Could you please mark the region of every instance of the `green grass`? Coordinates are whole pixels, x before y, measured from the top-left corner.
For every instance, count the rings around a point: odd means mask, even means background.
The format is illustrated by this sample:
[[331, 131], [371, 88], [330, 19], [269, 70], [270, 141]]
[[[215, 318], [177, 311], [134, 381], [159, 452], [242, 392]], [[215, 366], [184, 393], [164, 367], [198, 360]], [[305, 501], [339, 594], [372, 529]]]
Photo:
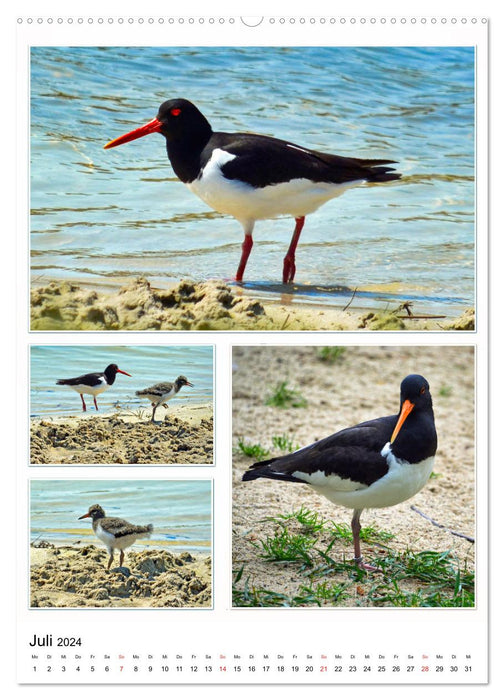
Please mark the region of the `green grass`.
[[[352, 535], [349, 526], [324, 519], [317, 513], [302, 506], [298, 511], [266, 519], [276, 525], [273, 533], [252, 543], [260, 557], [273, 565], [277, 563], [289, 564], [293, 567], [278, 572], [279, 592], [250, 586], [245, 563], [235, 574], [233, 589], [233, 604], [238, 607], [305, 606], [336, 605], [349, 600], [352, 607], [474, 607], [474, 574], [450, 552], [414, 551], [397, 552], [391, 545], [394, 535], [371, 527], [362, 527], [361, 540], [375, 547], [375, 554], [367, 557], [368, 562], [381, 570], [370, 574], [358, 568], [353, 562]], [[282, 576], [289, 572], [299, 577], [298, 591], [290, 596], [282, 592]], [[348, 557], [332, 553], [338, 543], [348, 546]]]
[[266, 398], [265, 403], [266, 405], [281, 408], [302, 408], [307, 406], [307, 402], [300, 392], [288, 387], [288, 381], [283, 381], [278, 383], [272, 390], [272, 393]]
[[336, 346], [327, 346], [323, 347], [317, 348], [317, 357], [320, 361], [325, 362], [329, 364], [333, 364], [343, 359], [343, 356], [346, 351], [346, 347]]
[[453, 388], [450, 386], [444, 384], [440, 387], [439, 391], [439, 395], [442, 397], [449, 397], [451, 396], [453, 392]]
[[246, 442], [243, 438], [239, 438], [237, 444], [237, 449], [246, 456], [253, 459], [257, 460], [261, 460], [269, 455], [269, 450], [263, 447], [259, 444], [254, 444]]
[[293, 439], [286, 434], [279, 436], [272, 436], [272, 443], [273, 449], [283, 452], [289, 453], [298, 449], [299, 449], [299, 445], [294, 445]]
[[271, 450], [287, 453], [297, 450], [300, 447], [294, 443], [293, 438], [285, 434], [278, 436], [273, 436], [271, 439], [271, 449], [259, 444], [248, 442], [242, 437], [239, 438], [237, 442], [236, 451], [243, 454], [247, 457], [259, 460], [266, 458], [270, 454]]

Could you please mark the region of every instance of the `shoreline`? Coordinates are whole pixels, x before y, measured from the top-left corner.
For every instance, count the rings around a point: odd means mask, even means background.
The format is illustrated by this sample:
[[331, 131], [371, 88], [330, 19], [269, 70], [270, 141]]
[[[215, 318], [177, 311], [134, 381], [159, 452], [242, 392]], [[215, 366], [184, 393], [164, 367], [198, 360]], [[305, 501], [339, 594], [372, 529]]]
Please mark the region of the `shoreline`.
[[30, 418], [30, 463], [34, 465], [43, 464], [64, 464], [76, 466], [82, 464], [132, 464], [195, 465], [200, 464], [213, 465], [213, 404], [170, 406], [167, 410], [160, 406], [156, 412], [156, 423], [151, 422], [151, 407], [132, 410], [117, 409], [106, 413], [86, 412], [81, 415], [36, 417]]
[[439, 318], [419, 312], [418, 319], [408, 303], [399, 304], [395, 310], [385, 303], [375, 309], [350, 309], [347, 302], [340, 308], [301, 302], [292, 303], [292, 299], [282, 299], [277, 303], [256, 299], [223, 282], [214, 280], [199, 282], [184, 280], [166, 289], [155, 288], [147, 279], [139, 277], [117, 290], [105, 292], [94, 290], [72, 282], [55, 281], [31, 289], [31, 331], [66, 330], [132, 330], [137, 331], [174, 330], [225, 331], [246, 330], [267, 331], [338, 330], [343, 331], [366, 330], [475, 330], [475, 309], [467, 309], [457, 318], [447, 317]]

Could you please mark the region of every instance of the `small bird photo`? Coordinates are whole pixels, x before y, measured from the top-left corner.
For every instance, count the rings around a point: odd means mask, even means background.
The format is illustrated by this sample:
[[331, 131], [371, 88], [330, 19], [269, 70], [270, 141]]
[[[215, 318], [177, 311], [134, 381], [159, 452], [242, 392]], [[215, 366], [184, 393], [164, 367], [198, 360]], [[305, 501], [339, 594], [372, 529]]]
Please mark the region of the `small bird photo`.
[[30, 608], [212, 608], [212, 483], [208, 480], [53, 480], [33, 479], [30, 483]]
[[31, 250], [32, 258], [31, 330], [40, 330], [436, 330], [474, 330], [475, 212], [475, 52], [473, 46], [206, 46], [202, 47], [90, 46], [32, 46], [31, 51]]
[[188, 346], [112, 346], [92, 345], [80, 346], [60, 345], [56, 346], [32, 346], [30, 353], [30, 444], [31, 464], [213, 464], [214, 362], [213, 347], [200, 345]]
[[274, 347], [234, 347], [233, 352], [233, 604], [237, 607], [290, 606], [394, 607], [474, 607], [474, 549], [475, 543], [474, 474], [474, 351], [472, 347], [431, 346], [371, 347], [340, 346]]

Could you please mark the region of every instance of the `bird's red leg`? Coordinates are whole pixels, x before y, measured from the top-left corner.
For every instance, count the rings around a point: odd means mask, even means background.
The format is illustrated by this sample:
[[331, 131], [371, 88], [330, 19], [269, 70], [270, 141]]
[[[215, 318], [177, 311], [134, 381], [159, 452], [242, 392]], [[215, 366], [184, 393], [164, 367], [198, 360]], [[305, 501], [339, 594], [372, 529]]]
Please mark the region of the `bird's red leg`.
[[353, 537], [354, 551], [354, 560], [356, 565], [364, 571], [375, 572], [380, 570], [378, 568], [363, 562], [363, 558], [361, 554], [360, 543], [360, 529], [361, 531], [360, 516], [362, 510], [354, 510], [353, 517], [351, 523]]
[[305, 222], [305, 217], [302, 216], [295, 219], [296, 224], [288, 251], [284, 259], [283, 272], [283, 283], [289, 283], [293, 281], [296, 272], [295, 257], [296, 248]]
[[120, 556], [119, 567], [121, 567], [123, 563], [124, 559], [124, 553], [121, 549]]
[[95, 407], [98, 412], [98, 405], [97, 407], [96, 397], [93, 397]]
[[243, 278], [243, 274], [251, 251], [253, 244], [252, 233], [246, 233], [242, 245], [242, 252], [240, 261], [236, 275], [235, 280], [241, 282]]
[[82, 410], [85, 412], [87, 410], [85, 402], [82, 394], [80, 394], [80, 395], [82, 402]]

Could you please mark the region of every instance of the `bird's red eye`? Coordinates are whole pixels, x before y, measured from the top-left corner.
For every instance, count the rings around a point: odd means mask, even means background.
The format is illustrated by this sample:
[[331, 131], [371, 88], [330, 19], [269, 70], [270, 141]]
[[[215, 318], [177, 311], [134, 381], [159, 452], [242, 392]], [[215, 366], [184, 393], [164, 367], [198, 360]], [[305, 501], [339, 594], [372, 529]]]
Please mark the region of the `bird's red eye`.
[[421, 394], [424, 394], [426, 389], [425, 386], [422, 386], [421, 390], [420, 391]]
[[179, 108], [172, 108], [170, 111], [170, 113], [174, 116], [179, 116], [181, 112], [181, 109]]

